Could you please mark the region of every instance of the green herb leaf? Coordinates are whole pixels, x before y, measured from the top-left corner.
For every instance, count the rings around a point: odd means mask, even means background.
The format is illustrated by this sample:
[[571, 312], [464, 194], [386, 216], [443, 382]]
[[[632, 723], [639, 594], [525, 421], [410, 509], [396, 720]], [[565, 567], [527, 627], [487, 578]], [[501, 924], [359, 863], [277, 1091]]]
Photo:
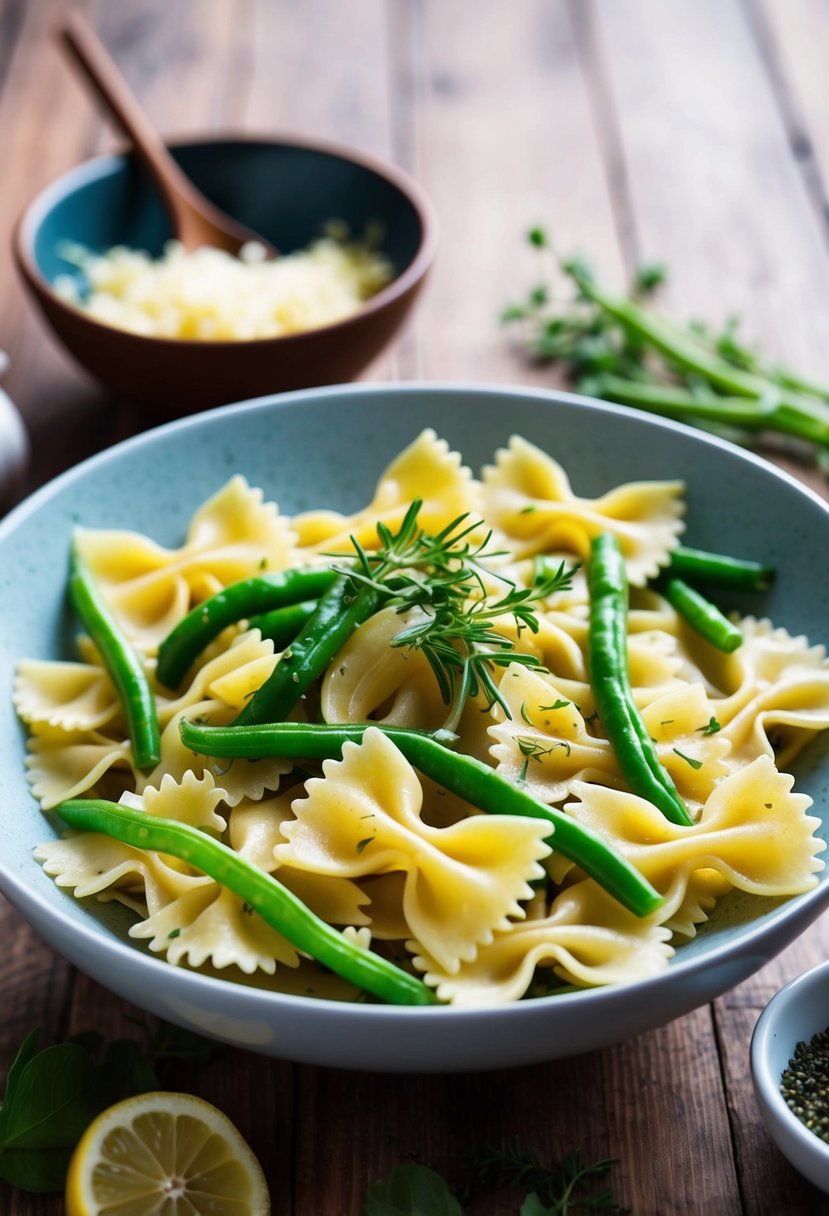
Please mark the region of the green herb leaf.
[[11, 1102], [7, 1093], [3, 1105], [3, 1125], [0, 1143], [0, 1176], [14, 1185], [38, 1192], [61, 1190], [72, 1149], [96, 1114], [110, 1104], [110, 1089], [102, 1073], [83, 1046], [75, 1043], [63, 1043], [48, 1048], [28, 1058], [14, 1079]]
[[387, 1178], [372, 1185], [367, 1193], [361, 1216], [462, 1216], [462, 1208], [441, 1175], [428, 1167], [416, 1164], [405, 1164], [395, 1168]]
[[196, 1043], [203, 1059], [206, 1046], [212, 1053], [217, 1047], [196, 1035], [161, 1022], [152, 1033], [145, 1022], [146, 1044], [131, 1040], [108, 1041], [95, 1031], [84, 1032], [67, 1041], [37, 1051], [40, 1031], [35, 1029], [24, 1039], [8, 1072], [6, 1087], [0, 1112], [0, 1178], [17, 1187], [36, 1193], [62, 1191], [72, 1150], [91, 1121], [102, 1111], [124, 1097], [161, 1088], [154, 1062], [166, 1057], [197, 1054]]
[[465, 1203], [484, 1192], [510, 1187], [522, 1189], [526, 1195], [520, 1216], [574, 1216], [578, 1212], [602, 1212], [612, 1216], [619, 1216], [627, 1210], [617, 1205], [611, 1191], [605, 1187], [595, 1192], [595, 1182], [606, 1175], [613, 1163], [611, 1158], [585, 1164], [581, 1149], [574, 1149], [550, 1166], [542, 1165], [534, 1149], [514, 1143], [498, 1147], [482, 1146], [471, 1154], [468, 1165], [467, 1179], [459, 1197]]
[[541, 1201], [536, 1192], [530, 1192], [526, 1197], [523, 1202], [520, 1209], [520, 1216], [550, 1216], [551, 1209]]
[[672, 750], [677, 756], [688, 764], [692, 769], [697, 770], [701, 769], [703, 765], [702, 761], [684, 753], [675, 747]]

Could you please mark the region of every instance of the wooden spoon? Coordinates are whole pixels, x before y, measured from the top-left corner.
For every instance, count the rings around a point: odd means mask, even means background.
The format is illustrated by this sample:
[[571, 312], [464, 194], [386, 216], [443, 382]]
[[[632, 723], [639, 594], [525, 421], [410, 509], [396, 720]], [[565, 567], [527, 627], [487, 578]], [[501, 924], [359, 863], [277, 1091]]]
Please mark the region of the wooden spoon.
[[172, 223], [174, 234], [188, 252], [207, 245], [237, 255], [244, 244], [254, 241], [264, 246], [269, 256], [275, 256], [275, 251], [269, 243], [222, 211], [202, 194], [177, 164], [143, 111], [97, 35], [77, 11], [67, 15], [59, 29], [59, 35], [109, 115], [132, 142], [136, 155], [151, 177], [162, 199]]

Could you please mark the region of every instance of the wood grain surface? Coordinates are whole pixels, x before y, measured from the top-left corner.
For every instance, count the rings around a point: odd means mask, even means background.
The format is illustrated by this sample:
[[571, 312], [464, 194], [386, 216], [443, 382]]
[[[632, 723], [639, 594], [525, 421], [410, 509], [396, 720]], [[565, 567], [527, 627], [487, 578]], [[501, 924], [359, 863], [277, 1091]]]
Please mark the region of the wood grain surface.
[[[829, 381], [829, 256], [826, 183], [829, 178], [829, 8], [813, 0], [357, 0], [89, 0], [81, 4], [159, 129], [170, 137], [208, 130], [303, 132], [337, 138], [392, 159], [418, 177], [437, 207], [443, 229], [439, 258], [413, 324], [371, 377], [557, 385], [556, 375], [523, 359], [498, 321], [504, 303], [525, 293], [536, 271], [523, 235], [534, 223], [546, 224], [562, 248], [587, 250], [611, 282], [620, 282], [639, 258], [663, 259], [671, 269], [661, 302], [677, 319], [742, 317], [745, 334], [776, 358]], [[617, 1158], [610, 1180], [618, 1200], [639, 1216], [829, 1213], [829, 1202], [790, 1168], [765, 1134], [751, 1086], [747, 1047], [757, 1016], [775, 990], [829, 952], [829, 919], [824, 918], [755, 976], [707, 1007], [620, 1046], [544, 1066], [472, 1075], [413, 1077], [350, 1073], [289, 1064], [223, 1048], [210, 1064], [180, 1063], [164, 1080], [214, 1101], [233, 1118], [265, 1166], [276, 1212], [304, 1216], [358, 1216], [367, 1186], [400, 1162], [421, 1161], [456, 1177], [468, 1148], [517, 1138], [551, 1160], [577, 1144], [588, 1156]], [[116, 142], [55, 46], [56, 0], [0, 0], [0, 135], [4, 169], [0, 203], [0, 345], [12, 358], [4, 384], [25, 418], [34, 446], [29, 488], [149, 423], [139, 410], [93, 384], [51, 340], [23, 293], [10, 258], [10, 235], [24, 203], [63, 170]], [[40, 1024], [48, 1042], [91, 1026], [116, 1036], [135, 1034], [134, 1010], [65, 964], [0, 898], [0, 1073], [29, 1029]], [[0, 1212], [12, 1216], [51, 1216], [63, 1210], [58, 1196], [28, 1196], [0, 1185]], [[780, 447], [765, 453], [826, 495], [826, 479]], [[516, 1191], [469, 1209], [490, 1216], [518, 1212]]]

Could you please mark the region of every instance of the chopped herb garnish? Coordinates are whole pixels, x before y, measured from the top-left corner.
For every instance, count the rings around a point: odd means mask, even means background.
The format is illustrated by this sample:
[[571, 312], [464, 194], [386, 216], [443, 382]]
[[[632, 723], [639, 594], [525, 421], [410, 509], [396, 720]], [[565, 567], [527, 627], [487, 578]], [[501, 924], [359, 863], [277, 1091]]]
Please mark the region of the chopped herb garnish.
[[695, 770], [701, 769], [703, 765], [703, 761], [689, 756], [680, 751], [678, 748], [674, 747], [673, 752]]
[[564, 740], [555, 741], [546, 747], [540, 740], [516, 737], [516, 742], [522, 755], [526, 757], [520, 771], [518, 779], [523, 782], [526, 778], [529, 761], [533, 759], [540, 763], [543, 756], [552, 754], [557, 749], [565, 749], [566, 755], [570, 755], [571, 749], [570, 744]]

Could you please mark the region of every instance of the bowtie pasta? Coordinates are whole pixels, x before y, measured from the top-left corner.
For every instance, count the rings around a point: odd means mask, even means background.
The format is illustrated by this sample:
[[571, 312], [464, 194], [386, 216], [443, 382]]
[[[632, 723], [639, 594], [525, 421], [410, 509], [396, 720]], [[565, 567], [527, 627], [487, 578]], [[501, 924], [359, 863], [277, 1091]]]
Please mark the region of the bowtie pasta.
[[[557, 459], [517, 436], [476, 477], [446, 442], [426, 430], [382, 472], [363, 509], [347, 517], [326, 507], [289, 517], [237, 474], [194, 514], [178, 550], [128, 531], [78, 529], [73, 542], [149, 680], [160, 738], [157, 764], [137, 764], [122, 700], [99, 648], [83, 633], [65, 662], [34, 658], [19, 662], [13, 700], [29, 731], [28, 770], [32, 791], [45, 812], [74, 797], [103, 799], [209, 833], [280, 884], [351, 944], [377, 953], [421, 977], [441, 1002], [484, 1006], [579, 987], [631, 982], [659, 973], [729, 891], [777, 897], [808, 891], [824, 863], [808, 796], [795, 791], [786, 767], [814, 735], [829, 726], [829, 667], [824, 650], [758, 616], [743, 618], [739, 648], [723, 654], [690, 627], [664, 593], [664, 575], [684, 531], [683, 484], [669, 480], [617, 485], [593, 500], [577, 496]], [[268, 756], [231, 760], [195, 754], [181, 743], [181, 721], [230, 726], [292, 654], [292, 636], [277, 633], [258, 611], [245, 610], [215, 629], [174, 688], [159, 679], [159, 648], [195, 608], [207, 619], [215, 594], [266, 574], [330, 568], [377, 552], [405, 523], [417, 499], [422, 533], [443, 539], [464, 520], [463, 546], [474, 575], [455, 607], [461, 621], [427, 646], [438, 599], [402, 603], [388, 592], [338, 646], [289, 712], [291, 722], [367, 725], [334, 759]], [[57, 883], [80, 898], [121, 901], [135, 915], [129, 934], [169, 962], [284, 991], [345, 1000], [365, 999], [353, 982], [335, 977], [259, 916], [240, 895], [181, 859], [92, 832], [71, 832], [37, 847], [36, 857]], [[630, 594], [624, 650], [631, 699], [662, 775], [674, 786], [688, 821], [671, 822], [625, 778], [613, 732], [605, 729], [591, 678], [589, 566], [594, 538], [610, 534], [623, 557]], [[655, 911], [635, 916], [561, 850], [548, 818], [482, 812], [472, 800], [419, 771], [394, 741], [392, 727], [437, 733], [449, 727], [459, 751], [590, 833], [637, 871], [659, 896]], [[452, 663], [474, 649], [476, 663]]]

